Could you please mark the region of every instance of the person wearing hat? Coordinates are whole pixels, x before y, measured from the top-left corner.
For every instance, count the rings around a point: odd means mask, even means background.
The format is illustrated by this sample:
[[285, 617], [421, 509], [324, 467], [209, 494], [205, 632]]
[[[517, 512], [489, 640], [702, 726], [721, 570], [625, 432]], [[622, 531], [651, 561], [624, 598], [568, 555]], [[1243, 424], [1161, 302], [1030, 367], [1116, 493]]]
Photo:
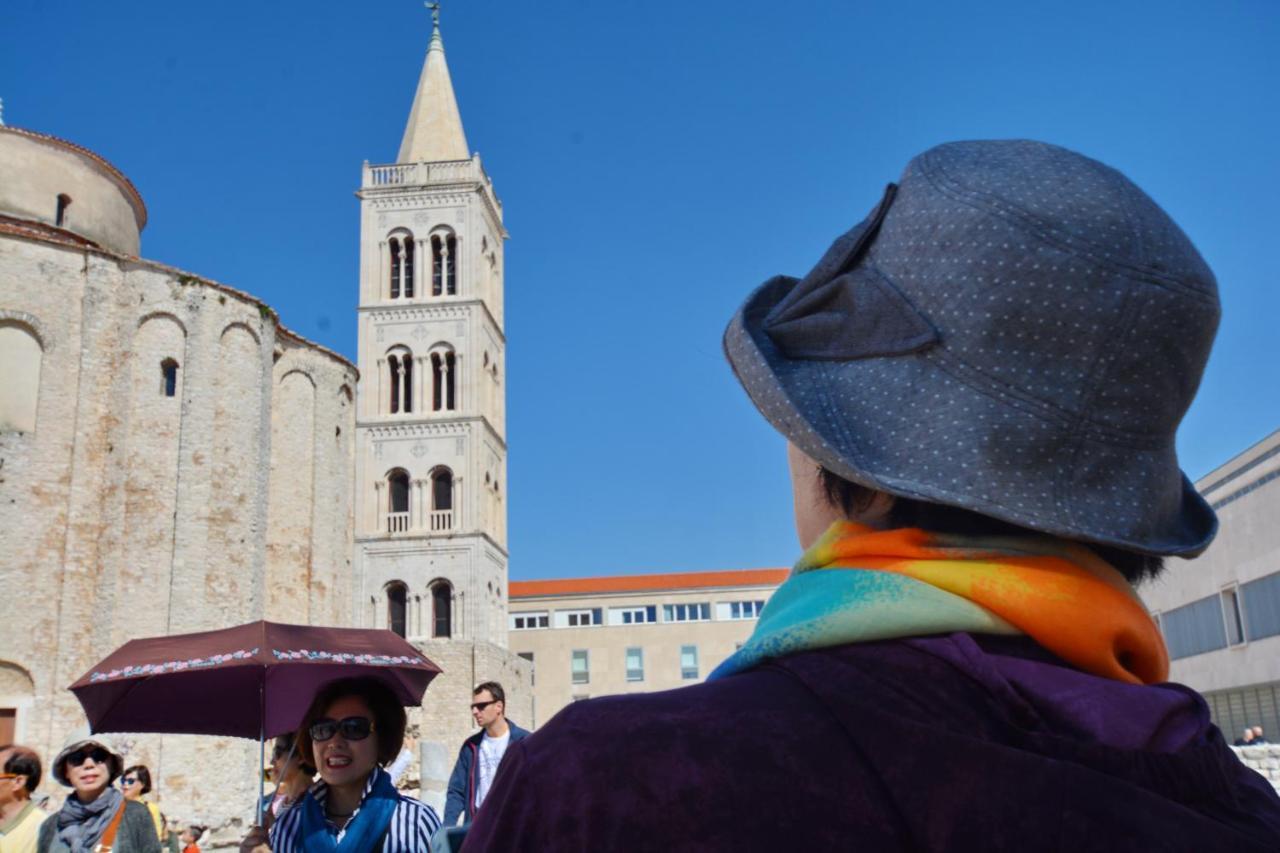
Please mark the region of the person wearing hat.
[[1116, 170], [1069, 150], [1029, 140], [946, 143], [917, 156], [864, 221], [840, 238], [804, 278], [777, 276], [751, 294], [723, 336], [728, 361], [756, 407], [786, 440], [797, 534], [804, 553], [765, 607], [751, 638], [700, 685], [660, 693], [598, 698], [569, 705], [530, 739], [511, 746], [487, 807], [472, 826], [466, 850], [732, 849], [992, 851], [1154, 849], [1256, 851], [1280, 849], [1280, 799], [1268, 783], [1235, 759], [1196, 692], [1167, 682], [1168, 657], [1160, 632], [1134, 592], [1135, 583], [1160, 574], [1164, 557], [1197, 555], [1218, 529], [1214, 513], [1178, 468], [1174, 433], [1198, 386], [1220, 315], [1216, 279], [1182, 230], [1146, 194]]
[[144, 803], [127, 800], [112, 784], [121, 773], [123, 764], [122, 758], [101, 742], [82, 732], [73, 735], [52, 762], [51, 772], [55, 780], [73, 790], [60, 810], [46, 820], [39, 830], [38, 853], [87, 853], [98, 850], [111, 850], [117, 853], [160, 853], [161, 847], [151, 815]]

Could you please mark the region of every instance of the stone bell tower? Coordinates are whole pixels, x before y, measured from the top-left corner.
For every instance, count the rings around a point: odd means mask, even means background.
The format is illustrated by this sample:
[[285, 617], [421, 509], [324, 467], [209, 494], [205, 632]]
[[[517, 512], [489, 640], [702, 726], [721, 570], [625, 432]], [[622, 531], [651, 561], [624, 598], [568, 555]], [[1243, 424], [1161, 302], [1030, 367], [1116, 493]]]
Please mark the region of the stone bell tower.
[[355, 566], [357, 592], [354, 624], [390, 628], [412, 640], [506, 644], [507, 541], [503, 302], [503, 210], [478, 155], [469, 152], [445, 56], [436, 7], [426, 56], [396, 163], [364, 166], [360, 191], [361, 247], [358, 347], [359, 383], [356, 430]]

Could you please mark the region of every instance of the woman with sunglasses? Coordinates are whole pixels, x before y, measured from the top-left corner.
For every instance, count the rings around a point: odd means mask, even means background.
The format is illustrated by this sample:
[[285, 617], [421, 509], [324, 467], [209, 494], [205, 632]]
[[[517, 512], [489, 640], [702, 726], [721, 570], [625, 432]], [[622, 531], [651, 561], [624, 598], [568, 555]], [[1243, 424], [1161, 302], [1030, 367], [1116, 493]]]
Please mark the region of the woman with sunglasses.
[[406, 716], [403, 707], [389, 688], [374, 678], [352, 678], [330, 683], [319, 691], [308, 710], [298, 734], [298, 747], [302, 760], [317, 768], [320, 778], [295, 806], [280, 813], [270, 831], [270, 848], [276, 853], [415, 853], [429, 849], [430, 839], [441, 822], [433, 809], [421, 801], [399, 794], [384, 767], [396, 758], [403, 744]]
[[127, 800], [121, 792], [112, 787], [112, 783], [121, 773], [123, 760], [96, 739], [81, 736], [73, 738], [55, 757], [51, 770], [54, 779], [74, 790], [60, 810], [44, 822], [39, 833], [38, 853], [87, 853], [100, 849], [108, 849], [118, 853], [161, 853], [162, 848], [150, 813], [144, 803]]
[[152, 790], [151, 775], [147, 766], [143, 765], [134, 765], [124, 770], [120, 780], [120, 788], [127, 801], [138, 802], [146, 806], [153, 820], [158, 838], [163, 842], [167, 840], [166, 820], [158, 805], [142, 798]]

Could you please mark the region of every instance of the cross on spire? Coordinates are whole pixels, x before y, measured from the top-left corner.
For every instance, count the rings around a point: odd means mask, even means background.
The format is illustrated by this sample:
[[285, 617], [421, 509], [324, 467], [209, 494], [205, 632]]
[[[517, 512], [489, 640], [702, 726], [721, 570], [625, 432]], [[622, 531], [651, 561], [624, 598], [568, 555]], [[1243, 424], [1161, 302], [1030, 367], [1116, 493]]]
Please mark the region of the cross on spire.
[[424, 2], [424, 6], [430, 10], [431, 9], [433, 26], [438, 28], [439, 24], [439, 17], [440, 3], [436, 0], [428, 0], [428, 2]]

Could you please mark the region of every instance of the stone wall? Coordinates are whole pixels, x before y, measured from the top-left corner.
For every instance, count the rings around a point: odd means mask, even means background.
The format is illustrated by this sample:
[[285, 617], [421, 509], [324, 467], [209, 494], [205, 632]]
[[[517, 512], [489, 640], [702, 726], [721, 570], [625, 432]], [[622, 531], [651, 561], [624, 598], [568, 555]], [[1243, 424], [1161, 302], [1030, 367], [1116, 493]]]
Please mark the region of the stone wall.
[[[9, 603], [0, 645], [6, 707], [19, 707], [16, 738], [52, 758], [69, 732], [84, 723], [78, 703], [65, 688], [100, 659], [130, 638], [219, 628], [256, 619], [340, 625], [351, 624], [350, 557], [354, 366], [285, 330], [269, 307], [242, 293], [147, 261], [8, 228], [0, 230], [0, 329], [15, 340], [32, 341], [37, 356], [4, 367], [35, 382], [34, 428], [0, 430], [0, 582]], [[248, 819], [259, 773], [256, 743], [211, 738], [120, 736], [128, 761], [148, 763], [158, 781], [156, 798], [171, 817], [217, 824], [234, 815]], [[46, 790], [61, 799], [62, 789], [46, 781]], [[164, 366], [171, 361], [175, 374], [168, 384]]]
[[1280, 794], [1280, 745], [1263, 745], [1259, 746], [1231, 747], [1236, 754], [1245, 765], [1257, 772], [1269, 781]]

